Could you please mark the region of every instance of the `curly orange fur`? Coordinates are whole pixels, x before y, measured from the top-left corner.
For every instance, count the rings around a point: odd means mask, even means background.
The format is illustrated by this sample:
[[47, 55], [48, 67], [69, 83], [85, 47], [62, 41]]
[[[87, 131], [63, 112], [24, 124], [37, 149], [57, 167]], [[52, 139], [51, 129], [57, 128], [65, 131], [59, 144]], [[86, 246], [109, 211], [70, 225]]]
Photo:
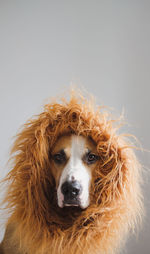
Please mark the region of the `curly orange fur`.
[[[132, 149], [122, 135], [117, 135], [116, 129], [113, 125], [113, 121], [108, 118], [107, 113], [103, 112], [101, 108], [94, 109], [90, 101], [73, 93], [69, 102], [64, 100], [60, 103], [54, 102], [46, 105], [43, 113], [27, 122], [22, 130], [18, 135], [12, 150], [14, 166], [8, 175], [6, 179], [9, 183], [8, 189], [5, 200], [7, 206], [12, 212], [8, 222], [9, 225], [13, 224], [15, 229], [11, 237], [11, 241], [16, 243], [21, 250], [21, 253], [36, 254], [79, 254], [83, 253], [90, 254], [113, 254], [117, 252], [124, 241], [129, 230], [134, 228], [141, 217], [142, 211], [142, 197], [140, 187], [140, 166]], [[62, 209], [57, 206], [55, 183], [51, 173], [51, 166], [49, 155], [53, 147], [59, 136], [67, 133], [73, 133], [77, 135], [89, 136], [94, 140], [97, 145], [97, 151], [100, 157], [99, 165], [94, 171], [91, 190], [90, 194], [91, 198], [90, 206], [84, 210], [69, 207]]]

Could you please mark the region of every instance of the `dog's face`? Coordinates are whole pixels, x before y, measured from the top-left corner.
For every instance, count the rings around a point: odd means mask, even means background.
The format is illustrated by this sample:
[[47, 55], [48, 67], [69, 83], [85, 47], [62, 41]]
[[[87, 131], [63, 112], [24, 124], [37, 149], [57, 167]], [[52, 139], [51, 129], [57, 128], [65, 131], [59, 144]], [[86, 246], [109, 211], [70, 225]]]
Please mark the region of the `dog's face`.
[[67, 135], [65, 136], [61, 136], [57, 141], [53, 149], [51, 154], [52, 162], [52, 172], [56, 182], [57, 194], [58, 206], [62, 208], [65, 206], [78, 206], [83, 209], [87, 208], [90, 202], [89, 197], [90, 185], [91, 187], [92, 172], [95, 167], [99, 157], [97, 153], [96, 146], [94, 142], [90, 138], [86, 138], [82, 136], [72, 135]]

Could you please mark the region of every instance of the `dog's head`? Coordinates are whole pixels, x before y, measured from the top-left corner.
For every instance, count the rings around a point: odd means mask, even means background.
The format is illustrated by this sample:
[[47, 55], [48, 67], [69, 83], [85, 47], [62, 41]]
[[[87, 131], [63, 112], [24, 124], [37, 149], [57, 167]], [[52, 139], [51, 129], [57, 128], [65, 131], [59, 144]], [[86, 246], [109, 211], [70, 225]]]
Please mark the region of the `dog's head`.
[[92, 173], [98, 162], [99, 156], [96, 149], [96, 145], [92, 139], [81, 136], [75, 135], [67, 135], [59, 137], [55, 145], [52, 150], [51, 156], [52, 164], [52, 172], [55, 179], [57, 191], [57, 198], [59, 207], [70, 206], [78, 206], [84, 209], [88, 207], [90, 203], [90, 198], [89, 196], [92, 179]]
[[[140, 216], [141, 212], [141, 199], [139, 167], [135, 156], [128, 142], [124, 140], [123, 136], [117, 135], [116, 130], [117, 128], [112, 125], [114, 121], [108, 118], [108, 114], [98, 109], [94, 110], [90, 101], [73, 96], [69, 102], [53, 103], [46, 105], [43, 113], [28, 122], [18, 136], [12, 150], [14, 163], [13, 169], [5, 180], [11, 180], [5, 200], [12, 211], [12, 216], [10, 221], [18, 223], [22, 238], [22, 241], [26, 241], [26, 245], [33, 239], [31, 246], [36, 246], [37, 242], [43, 247], [43, 241], [46, 243], [50, 242], [51, 236], [57, 240], [57, 244], [51, 244], [57, 246], [58, 242], [57, 237], [60, 235], [60, 243], [64, 238], [64, 247], [68, 240], [71, 239], [67, 249], [74, 248], [74, 237], [77, 232], [80, 239], [88, 234], [92, 237], [90, 229], [95, 233], [96, 242], [91, 245], [97, 248], [96, 244], [100, 242], [104, 249], [109, 246], [109, 253], [113, 253], [112, 250], [124, 235], [135, 223]], [[84, 248], [84, 242], [80, 245]], [[34, 252], [33, 247], [30, 253]]]

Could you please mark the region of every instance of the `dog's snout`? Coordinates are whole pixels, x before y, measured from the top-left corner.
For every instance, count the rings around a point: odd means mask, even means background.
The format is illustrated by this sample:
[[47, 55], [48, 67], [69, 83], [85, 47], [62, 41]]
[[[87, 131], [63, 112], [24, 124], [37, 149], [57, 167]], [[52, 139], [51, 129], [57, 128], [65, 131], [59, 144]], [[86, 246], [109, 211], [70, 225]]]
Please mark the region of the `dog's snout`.
[[61, 191], [64, 196], [66, 199], [70, 199], [77, 198], [81, 192], [82, 190], [82, 188], [79, 182], [76, 181], [72, 182], [67, 181], [65, 182], [64, 182], [61, 188]]

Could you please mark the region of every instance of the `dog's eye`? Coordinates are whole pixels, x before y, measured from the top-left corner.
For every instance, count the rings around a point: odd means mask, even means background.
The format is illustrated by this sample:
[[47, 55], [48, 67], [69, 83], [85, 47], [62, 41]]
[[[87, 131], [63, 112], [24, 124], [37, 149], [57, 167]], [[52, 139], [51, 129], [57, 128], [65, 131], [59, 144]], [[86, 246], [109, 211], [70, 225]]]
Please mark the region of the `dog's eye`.
[[84, 159], [87, 164], [92, 164], [96, 162], [98, 160], [99, 156], [94, 154], [90, 152], [87, 154], [86, 155]]
[[61, 152], [59, 153], [57, 153], [53, 155], [53, 159], [55, 163], [60, 164], [64, 162], [65, 162], [66, 158], [65, 153]]
[[96, 155], [94, 154], [89, 154], [88, 157], [88, 161], [94, 161], [96, 159]]

